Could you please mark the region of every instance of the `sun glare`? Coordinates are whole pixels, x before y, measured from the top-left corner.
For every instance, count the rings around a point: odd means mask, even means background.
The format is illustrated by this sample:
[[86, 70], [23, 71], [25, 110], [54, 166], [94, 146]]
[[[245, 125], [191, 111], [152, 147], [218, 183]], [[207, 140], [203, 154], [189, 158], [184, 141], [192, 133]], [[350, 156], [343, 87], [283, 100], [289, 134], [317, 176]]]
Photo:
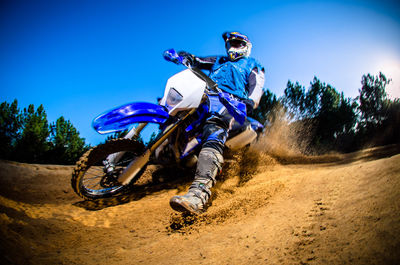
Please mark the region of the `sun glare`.
[[400, 98], [400, 60], [388, 59], [377, 64], [376, 69], [376, 73], [382, 72], [386, 77], [391, 79], [391, 80], [390, 84], [386, 87], [386, 91], [389, 97], [389, 98], [393, 99], [396, 98]]

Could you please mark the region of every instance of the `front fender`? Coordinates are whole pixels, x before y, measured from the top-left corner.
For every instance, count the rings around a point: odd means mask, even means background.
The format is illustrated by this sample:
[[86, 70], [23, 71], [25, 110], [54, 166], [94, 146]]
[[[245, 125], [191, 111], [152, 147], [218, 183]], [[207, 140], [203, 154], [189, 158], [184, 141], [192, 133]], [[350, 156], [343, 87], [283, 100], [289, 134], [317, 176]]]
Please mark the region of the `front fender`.
[[164, 107], [156, 104], [145, 102], [133, 102], [116, 108], [102, 114], [97, 117], [93, 120], [92, 125], [95, 130], [101, 134], [116, 132], [125, 130], [130, 128], [132, 124], [145, 122], [163, 124], [169, 116], [168, 112], [164, 108]]

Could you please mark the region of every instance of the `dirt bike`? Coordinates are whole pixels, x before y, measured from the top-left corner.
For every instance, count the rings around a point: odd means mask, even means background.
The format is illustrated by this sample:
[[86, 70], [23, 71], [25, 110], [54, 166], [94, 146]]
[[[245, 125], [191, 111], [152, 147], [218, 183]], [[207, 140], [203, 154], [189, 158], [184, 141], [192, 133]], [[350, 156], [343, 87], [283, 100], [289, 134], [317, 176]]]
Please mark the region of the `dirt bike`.
[[[199, 69], [191, 66], [190, 62], [177, 54], [172, 48], [164, 53], [164, 58], [168, 61], [183, 65], [187, 68], [168, 79], [163, 96], [158, 104], [143, 102], [134, 102], [116, 108], [102, 114], [94, 119], [92, 125], [96, 131], [101, 134], [114, 133], [128, 130], [127, 134], [122, 138], [112, 140], [94, 147], [85, 153], [78, 161], [73, 171], [71, 182], [72, 187], [77, 194], [87, 200], [91, 200], [113, 196], [126, 192], [140, 177], [144, 172], [148, 164], [165, 165], [188, 168], [195, 166], [201, 147], [201, 138], [202, 128], [207, 117], [211, 110], [209, 102], [213, 100], [219, 100], [236, 120], [229, 134], [225, 147], [230, 150], [236, 150], [251, 144], [263, 130], [264, 126], [257, 121], [246, 116], [246, 105], [231, 95], [220, 90], [215, 82]], [[138, 140], [141, 132], [149, 124], [159, 124], [159, 132], [155, 139], [146, 144]]]

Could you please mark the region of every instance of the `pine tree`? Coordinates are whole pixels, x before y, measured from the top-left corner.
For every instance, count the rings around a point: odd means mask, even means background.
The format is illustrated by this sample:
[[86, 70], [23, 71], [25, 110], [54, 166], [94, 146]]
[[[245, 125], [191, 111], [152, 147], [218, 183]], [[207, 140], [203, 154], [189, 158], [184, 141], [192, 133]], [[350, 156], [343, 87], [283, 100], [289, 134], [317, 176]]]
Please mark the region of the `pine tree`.
[[44, 154], [49, 150], [49, 145], [47, 141], [49, 134], [47, 115], [44, 109], [43, 105], [41, 105], [35, 110], [33, 104], [30, 104], [27, 110], [26, 107], [22, 115], [23, 124], [23, 130], [20, 139], [17, 139], [15, 157], [14, 157], [17, 161], [28, 162], [32, 162], [39, 163], [43, 161]]
[[386, 78], [386, 76], [380, 72], [378, 76], [375, 77], [369, 74], [362, 77], [362, 87], [359, 91], [360, 94], [358, 98], [360, 103], [359, 106], [359, 110], [361, 115], [361, 119], [360, 126], [366, 129], [367, 131], [376, 129], [377, 127], [381, 125], [386, 118], [386, 112], [388, 104], [387, 96], [385, 89], [387, 85], [391, 82], [391, 79]]
[[79, 136], [79, 133], [69, 120], [64, 120], [66, 119], [62, 116], [57, 119], [55, 123], [51, 124], [50, 129], [50, 140], [51, 148], [48, 154], [47, 160], [52, 163], [63, 164], [74, 164], [82, 154], [82, 153], [88, 149], [85, 146], [85, 140]]
[[278, 103], [276, 96], [271, 92], [267, 89], [268, 90], [263, 90], [263, 93], [260, 100], [258, 107], [255, 109], [253, 109], [248, 112], [248, 116], [253, 118], [265, 125], [268, 121], [268, 115]]
[[400, 102], [399, 98], [392, 100], [388, 98], [386, 92], [386, 86], [391, 83], [391, 79], [387, 78], [381, 71], [376, 77], [370, 74], [366, 75], [363, 75], [361, 82], [362, 86], [359, 90], [360, 95], [357, 98], [359, 102], [360, 121], [357, 127], [360, 145], [381, 145], [400, 142], [399, 138], [400, 118]]
[[20, 137], [21, 133], [21, 129], [23, 124], [22, 116], [18, 107], [18, 103], [16, 99], [15, 99], [12, 104], [5, 102], [1, 103], [0, 108], [0, 158], [9, 159], [14, 151], [16, 142]]
[[301, 86], [298, 83], [294, 84], [289, 81], [285, 90], [282, 101], [286, 107], [291, 113], [293, 117], [297, 118], [309, 131], [306, 133], [311, 140], [310, 142], [317, 151], [335, 149], [346, 150], [349, 148], [342, 143], [349, 140], [354, 134], [354, 126], [356, 122], [356, 112], [357, 104], [349, 98], [345, 98], [343, 93], [338, 93], [336, 89], [330, 85], [321, 82], [316, 76], [307, 91]]

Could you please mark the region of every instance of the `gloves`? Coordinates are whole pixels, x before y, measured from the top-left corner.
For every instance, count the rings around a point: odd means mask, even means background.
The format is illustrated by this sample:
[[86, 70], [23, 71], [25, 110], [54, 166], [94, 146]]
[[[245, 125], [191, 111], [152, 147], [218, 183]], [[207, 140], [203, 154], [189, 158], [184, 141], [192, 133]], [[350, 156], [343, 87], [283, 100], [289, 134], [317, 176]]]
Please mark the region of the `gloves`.
[[182, 63], [182, 57], [179, 56], [174, 49], [170, 49], [163, 52], [165, 53], [163, 55], [164, 59], [170, 62], [172, 62], [179, 65], [180, 64]]
[[182, 56], [182, 64], [192, 66], [194, 64], [195, 60], [195, 56], [185, 51], [179, 51], [178, 54], [181, 58]]

